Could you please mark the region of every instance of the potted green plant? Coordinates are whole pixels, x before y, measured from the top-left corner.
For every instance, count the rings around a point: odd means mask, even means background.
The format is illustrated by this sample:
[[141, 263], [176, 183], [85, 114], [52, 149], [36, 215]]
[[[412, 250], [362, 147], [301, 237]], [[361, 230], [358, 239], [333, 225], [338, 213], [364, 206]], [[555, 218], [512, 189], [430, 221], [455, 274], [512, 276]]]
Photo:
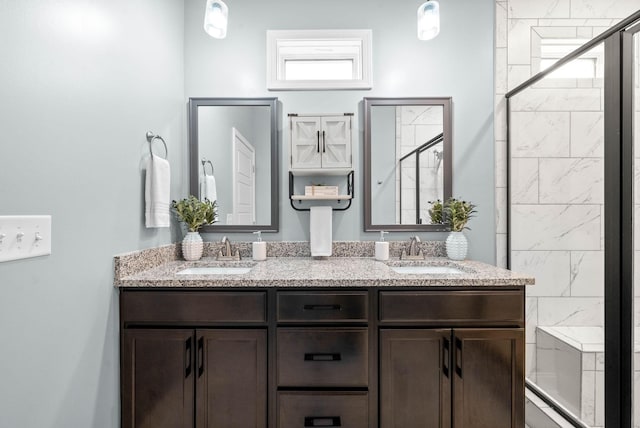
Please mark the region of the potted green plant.
[[189, 261], [198, 260], [202, 257], [203, 249], [203, 241], [198, 231], [202, 225], [214, 223], [216, 218], [217, 206], [216, 202], [208, 199], [200, 200], [191, 194], [190, 196], [179, 201], [172, 201], [172, 207], [176, 214], [177, 218], [187, 226], [188, 231], [182, 242], [182, 252], [184, 259]]
[[428, 211], [431, 220], [431, 224], [443, 224], [443, 205], [442, 200], [438, 199], [435, 201], [428, 201], [433, 206]]
[[450, 227], [451, 231], [446, 241], [447, 256], [453, 260], [464, 260], [467, 254], [468, 248], [468, 242], [462, 230], [468, 229], [467, 224], [476, 212], [476, 207], [473, 203], [460, 199], [450, 198], [443, 203], [439, 200], [432, 202], [432, 207], [429, 211], [432, 223], [437, 224], [444, 224]]

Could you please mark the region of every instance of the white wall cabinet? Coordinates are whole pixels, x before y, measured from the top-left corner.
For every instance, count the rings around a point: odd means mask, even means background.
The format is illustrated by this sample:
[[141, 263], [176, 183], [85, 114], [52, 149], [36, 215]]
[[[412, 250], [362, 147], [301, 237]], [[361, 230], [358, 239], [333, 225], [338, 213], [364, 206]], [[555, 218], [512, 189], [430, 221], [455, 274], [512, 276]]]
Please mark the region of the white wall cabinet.
[[318, 170], [333, 169], [350, 169], [352, 165], [352, 115], [346, 115], [334, 116], [291, 116], [291, 170], [305, 170], [314, 169]]

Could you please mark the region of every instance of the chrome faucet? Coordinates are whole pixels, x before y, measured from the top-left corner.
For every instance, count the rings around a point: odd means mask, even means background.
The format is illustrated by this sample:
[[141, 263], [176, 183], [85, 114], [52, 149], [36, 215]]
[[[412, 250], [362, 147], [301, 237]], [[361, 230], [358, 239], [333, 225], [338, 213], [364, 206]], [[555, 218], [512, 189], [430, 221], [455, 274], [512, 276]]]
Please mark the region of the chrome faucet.
[[231, 243], [229, 239], [224, 235], [221, 241], [224, 245], [224, 247], [218, 253], [216, 260], [221, 261], [239, 261], [241, 257], [238, 248], [232, 255]]
[[419, 248], [418, 243], [422, 241], [420, 239], [417, 235], [410, 238], [409, 251], [408, 255], [406, 249], [403, 249], [401, 254], [400, 259], [407, 260], [423, 260], [424, 258], [423, 252]]

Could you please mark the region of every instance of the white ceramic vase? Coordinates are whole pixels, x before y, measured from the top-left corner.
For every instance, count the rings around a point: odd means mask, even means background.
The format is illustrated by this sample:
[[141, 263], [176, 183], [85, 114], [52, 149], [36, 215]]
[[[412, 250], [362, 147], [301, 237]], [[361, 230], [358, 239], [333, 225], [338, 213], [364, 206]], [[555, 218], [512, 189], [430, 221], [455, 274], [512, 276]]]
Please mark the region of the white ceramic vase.
[[202, 257], [203, 251], [203, 241], [199, 233], [200, 232], [188, 232], [184, 238], [182, 242], [182, 250], [183, 258], [188, 261], [193, 261], [198, 260]]
[[446, 240], [446, 249], [448, 258], [452, 260], [464, 260], [466, 257], [468, 249], [468, 244], [467, 239], [462, 231], [459, 232], [451, 231]]

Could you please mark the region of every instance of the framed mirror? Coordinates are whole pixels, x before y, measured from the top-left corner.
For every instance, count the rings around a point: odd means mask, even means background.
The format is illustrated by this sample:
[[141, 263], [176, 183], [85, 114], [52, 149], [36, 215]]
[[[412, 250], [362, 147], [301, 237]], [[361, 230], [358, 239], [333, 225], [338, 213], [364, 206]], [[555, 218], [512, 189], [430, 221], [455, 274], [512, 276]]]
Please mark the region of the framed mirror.
[[431, 224], [429, 213], [430, 201], [448, 199], [452, 193], [452, 133], [451, 98], [364, 98], [364, 231], [445, 231], [449, 229], [441, 224]]
[[279, 223], [277, 117], [277, 98], [189, 98], [189, 156], [190, 194], [217, 201], [217, 222], [203, 227], [201, 232], [249, 232], [254, 231], [277, 232]]

